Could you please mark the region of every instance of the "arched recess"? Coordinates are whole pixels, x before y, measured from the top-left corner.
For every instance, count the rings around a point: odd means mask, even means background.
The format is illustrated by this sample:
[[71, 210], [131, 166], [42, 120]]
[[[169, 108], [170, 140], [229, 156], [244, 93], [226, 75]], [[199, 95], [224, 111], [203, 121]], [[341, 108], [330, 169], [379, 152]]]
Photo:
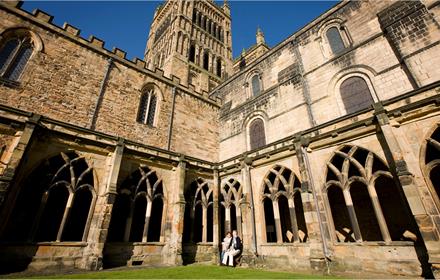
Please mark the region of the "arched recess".
[[339, 112], [341, 116], [359, 111], [372, 106], [375, 103], [380, 101], [373, 84], [377, 73], [372, 69], [370, 67], [357, 65], [340, 71], [335, 75], [333, 77], [330, 81], [327, 88], [329, 96], [334, 96]]
[[264, 178], [261, 195], [262, 209], [262, 214], [261, 216], [264, 220], [262, 230], [263, 235], [268, 243], [273, 242], [281, 243], [302, 242], [306, 242], [308, 238], [308, 233], [305, 222], [304, 213], [301, 197], [301, 184], [299, 180], [292, 170], [283, 166], [275, 165], [270, 170]]
[[323, 22], [319, 28], [318, 33], [318, 38], [324, 58], [331, 58], [336, 56], [342, 53], [347, 49], [352, 46], [352, 39], [349, 32], [342, 19], [334, 18], [327, 21]]
[[5, 79], [18, 82], [29, 61], [35, 53], [40, 52], [43, 48], [43, 44], [41, 38], [35, 33], [25, 28], [17, 27], [7, 29], [1, 33], [0, 38], [0, 76]]
[[327, 165], [326, 183], [324, 188], [325, 200], [334, 231], [333, 238], [338, 242], [384, 241], [389, 242], [393, 240], [405, 240], [408, 233], [412, 235], [417, 234], [412, 218], [409, 213], [406, 201], [403, 199], [401, 187], [397, 185], [386, 163], [371, 151], [357, 146], [346, 145], [336, 150]]
[[261, 120], [263, 123], [264, 135], [259, 135], [263, 137], [264, 137], [264, 143], [263, 145], [263, 141], [259, 142], [263, 146], [268, 142], [267, 139], [267, 127], [268, 119], [269, 119], [267, 115], [264, 111], [258, 110], [253, 112], [245, 118], [242, 129], [245, 131], [245, 137], [246, 149], [249, 150], [253, 149], [254, 147], [251, 143], [251, 124], [256, 120]]
[[157, 127], [160, 114], [160, 110], [163, 99], [163, 95], [162, 92], [156, 84], [152, 83], [146, 83], [141, 89], [141, 91], [138, 110], [136, 119], [138, 123], [145, 124], [152, 127]]
[[198, 178], [188, 186], [185, 192], [185, 202], [186, 200], [184, 219], [184, 225], [183, 242], [202, 242], [204, 243], [213, 241], [213, 192], [212, 188], [203, 178]]
[[86, 241], [96, 199], [96, 193], [94, 187], [93, 169], [88, 164], [84, 157], [72, 151], [61, 153], [45, 160], [31, 172], [21, 189], [7, 226], [1, 240], [10, 241]]
[[420, 152], [420, 157], [421, 169], [430, 192], [436, 206], [440, 212], [440, 124], [438, 124], [430, 130], [428, 135], [425, 139]]
[[222, 236], [224, 236], [227, 231], [237, 230], [239, 236], [242, 236], [242, 221], [241, 204], [244, 198], [241, 184], [235, 179], [231, 178], [222, 185], [220, 199], [220, 205], [222, 214], [224, 210], [224, 216], [222, 215], [220, 222], [222, 230]]
[[139, 166], [136, 170], [127, 177], [118, 188], [118, 194], [116, 198], [109, 227], [108, 242], [162, 242], [164, 229], [165, 215], [165, 200], [162, 180], [155, 171], [145, 166]]

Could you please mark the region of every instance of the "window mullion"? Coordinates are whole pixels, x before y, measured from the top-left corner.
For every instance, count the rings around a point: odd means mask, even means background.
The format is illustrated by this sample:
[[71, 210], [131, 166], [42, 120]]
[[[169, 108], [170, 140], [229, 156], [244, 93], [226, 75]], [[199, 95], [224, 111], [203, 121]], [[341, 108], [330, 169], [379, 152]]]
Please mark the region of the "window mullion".
[[5, 74], [10, 72], [11, 65], [13, 65], [13, 63], [15, 60], [22, 46], [23, 42], [22, 40], [21, 40], [15, 49], [12, 53], [8, 60], [5, 63], [4, 71], [1, 74], [0, 72], [1, 76], [4, 76]]
[[143, 123], [146, 124], [147, 124], [148, 114], [150, 108], [151, 96], [152, 95], [150, 90], [148, 93], [148, 99], [147, 104], [145, 110], [144, 116], [144, 120]]

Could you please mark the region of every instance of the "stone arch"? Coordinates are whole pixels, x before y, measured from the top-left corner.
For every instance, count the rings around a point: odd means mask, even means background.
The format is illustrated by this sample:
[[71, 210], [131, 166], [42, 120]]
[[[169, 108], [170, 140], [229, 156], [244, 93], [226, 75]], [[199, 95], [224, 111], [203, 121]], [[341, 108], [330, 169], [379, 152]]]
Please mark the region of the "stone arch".
[[440, 179], [438, 174], [440, 174], [440, 124], [437, 124], [429, 130], [427, 135], [424, 139], [420, 149], [420, 153], [419, 157], [420, 167], [425, 181], [428, 187], [430, 193], [438, 210], [440, 210]]
[[[328, 20], [321, 24], [318, 30], [318, 37], [324, 57], [329, 58], [337, 55], [341, 53], [345, 49], [352, 45], [352, 39], [345, 25], [343, 20], [339, 18], [334, 18], [329, 20]], [[337, 30], [338, 34], [343, 45], [341, 50], [336, 52], [332, 47], [328, 35], [328, 31], [332, 29]]]
[[[109, 227], [108, 241], [113, 242], [162, 242], [164, 237], [165, 209], [166, 202], [164, 186], [162, 180], [155, 170], [143, 165], [139, 165], [133, 172], [126, 177], [118, 187], [118, 194], [115, 200], [113, 212]], [[156, 206], [160, 203], [160, 207]]]
[[235, 230], [237, 230], [239, 236], [242, 236], [242, 223], [241, 204], [243, 203], [244, 199], [243, 191], [242, 186], [239, 181], [233, 178], [230, 178], [223, 183], [220, 193], [220, 206], [224, 212], [224, 216], [222, 216], [220, 225], [222, 230], [221, 231], [221, 236], [225, 236], [225, 232]]
[[339, 112], [341, 116], [348, 113], [341, 94], [341, 85], [346, 81], [351, 78], [358, 77], [364, 80], [367, 88], [365, 92], [368, 90], [371, 98], [370, 99], [371, 104], [380, 101], [376, 93], [373, 82], [375, 79], [376, 72], [368, 66], [358, 65], [342, 70], [335, 75], [333, 77], [330, 81], [327, 91], [328, 91], [328, 96], [334, 96], [336, 101]]
[[[30, 240], [35, 241], [86, 241], [97, 195], [94, 186], [94, 178], [93, 169], [84, 158], [74, 151], [66, 151], [47, 158], [38, 164], [24, 182], [13, 209], [12, 214], [2, 238], [6, 240], [24, 241]], [[81, 199], [82, 193], [87, 193], [86, 202]], [[73, 223], [77, 225], [69, 231], [65, 230]], [[80, 214], [75, 210], [80, 209]], [[21, 221], [16, 223], [15, 219]]]
[[401, 187], [396, 182], [385, 161], [369, 150], [358, 146], [350, 145], [344, 145], [335, 151], [327, 164], [326, 177], [323, 193], [330, 223], [334, 232], [332, 236], [338, 242], [384, 241], [389, 243], [393, 240], [406, 240], [404, 233], [408, 231], [413, 234], [417, 234], [412, 217], [409, 213], [407, 204], [402, 193]]
[[[291, 169], [280, 165], [275, 165], [267, 172], [263, 180], [260, 194], [262, 205], [262, 210], [261, 219], [266, 222], [262, 224], [262, 230], [267, 242], [287, 243], [294, 242], [306, 242], [308, 238], [307, 228], [305, 224], [304, 211], [301, 196], [301, 182]], [[273, 213], [273, 218], [271, 215], [271, 210]], [[271, 202], [272, 206], [270, 206], [269, 201]], [[270, 224], [274, 221], [274, 225]], [[275, 239], [273, 233], [275, 231]]]

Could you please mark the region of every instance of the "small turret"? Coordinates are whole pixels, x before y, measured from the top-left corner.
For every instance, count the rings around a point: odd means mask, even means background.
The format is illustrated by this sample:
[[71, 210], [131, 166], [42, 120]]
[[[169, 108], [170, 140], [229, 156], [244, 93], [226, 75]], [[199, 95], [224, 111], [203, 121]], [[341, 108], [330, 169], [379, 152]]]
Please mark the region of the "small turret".
[[223, 10], [225, 13], [226, 14], [229, 16], [231, 15], [230, 12], [230, 8], [229, 4], [227, 0], [224, 0], [223, 6]]
[[258, 26], [256, 34], [256, 39], [257, 45], [264, 44], [265, 44], [265, 39], [264, 34]]

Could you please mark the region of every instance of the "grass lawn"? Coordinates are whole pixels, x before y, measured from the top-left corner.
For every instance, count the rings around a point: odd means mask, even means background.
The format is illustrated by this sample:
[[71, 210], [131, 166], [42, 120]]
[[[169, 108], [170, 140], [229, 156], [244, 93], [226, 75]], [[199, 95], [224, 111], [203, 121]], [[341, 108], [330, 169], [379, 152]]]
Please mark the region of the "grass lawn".
[[79, 274], [68, 274], [52, 276], [48, 276], [34, 277], [37, 278], [46, 278], [81, 279], [94, 279], [98, 278], [121, 279], [135, 278], [140, 279], [165, 279], [169, 278], [180, 279], [262, 279], [309, 279], [336, 278], [333, 276], [328, 276], [304, 274], [300, 274], [285, 272], [263, 271], [265, 270], [242, 268], [234, 268], [211, 265], [189, 265], [191, 266], [186, 266], [159, 268], [141, 268], [121, 270], [108, 270], [104, 271]]

